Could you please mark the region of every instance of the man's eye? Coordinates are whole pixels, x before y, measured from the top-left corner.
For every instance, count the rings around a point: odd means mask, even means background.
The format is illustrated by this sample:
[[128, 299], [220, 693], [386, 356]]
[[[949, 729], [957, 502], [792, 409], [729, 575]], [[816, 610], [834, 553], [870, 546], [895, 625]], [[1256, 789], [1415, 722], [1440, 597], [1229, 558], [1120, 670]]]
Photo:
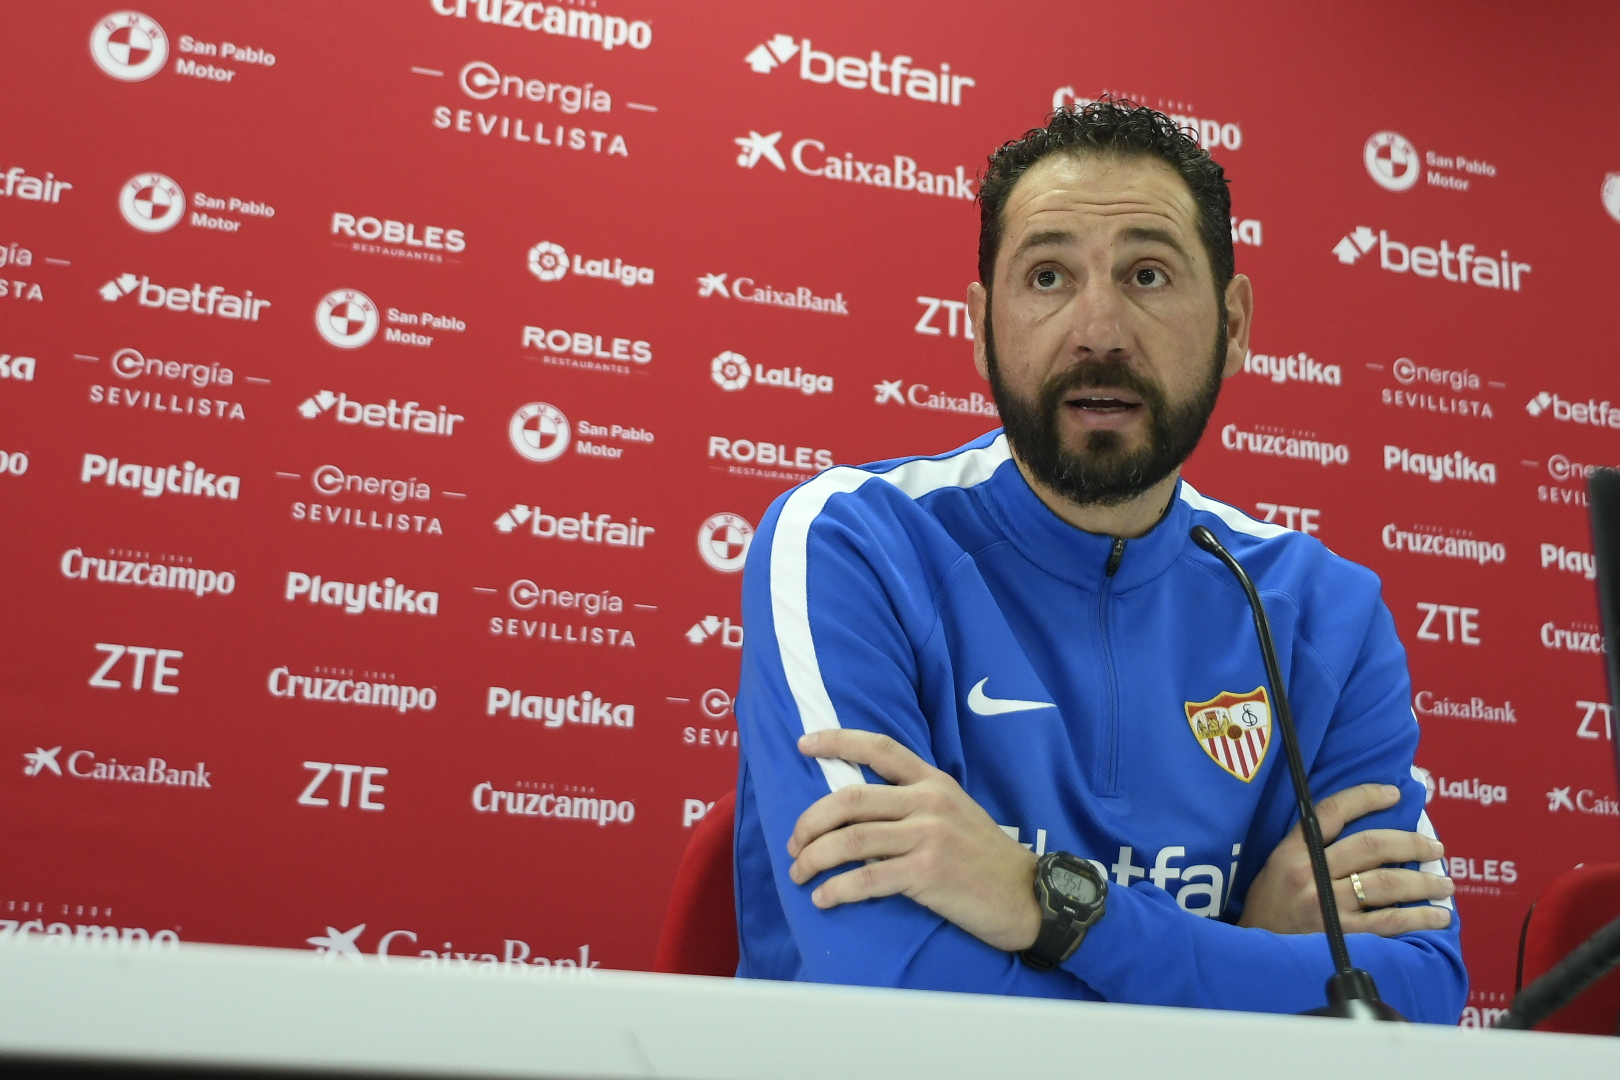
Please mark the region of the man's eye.
[[1167, 277], [1162, 270], [1155, 268], [1142, 268], [1135, 273], [1134, 278], [1136, 284], [1148, 288], [1159, 288], [1167, 283]]
[[1043, 269], [1036, 272], [1034, 279], [1037, 288], [1048, 289], [1056, 286], [1060, 281], [1060, 275], [1053, 269]]

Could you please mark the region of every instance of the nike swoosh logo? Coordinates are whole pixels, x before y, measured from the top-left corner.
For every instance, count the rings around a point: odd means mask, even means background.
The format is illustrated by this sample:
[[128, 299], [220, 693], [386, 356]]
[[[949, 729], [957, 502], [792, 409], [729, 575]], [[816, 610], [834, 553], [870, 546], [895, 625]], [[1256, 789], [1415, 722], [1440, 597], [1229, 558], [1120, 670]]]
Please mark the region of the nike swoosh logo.
[[975, 713], [986, 716], [1056, 707], [1053, 703], [1012, 699], [1003, 699], [991, 698], [984, 693], [984, 687], [988, 681], [987, 676], [971, 688], [968, 697], [968, 706]]

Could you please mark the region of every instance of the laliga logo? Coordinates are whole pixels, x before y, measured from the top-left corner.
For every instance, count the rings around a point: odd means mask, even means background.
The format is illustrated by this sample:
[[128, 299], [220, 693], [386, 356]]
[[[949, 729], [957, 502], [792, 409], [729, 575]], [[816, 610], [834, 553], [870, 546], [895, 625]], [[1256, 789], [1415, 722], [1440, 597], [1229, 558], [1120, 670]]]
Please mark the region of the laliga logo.
[[141, 231], [154, 234], [168, 231], [178, 224], [184, 214], [185, 197], [179, 185], [166, 175], [154, 171], [135, 176], [124, 185], [120, 193], [119, 204], [124, 218], [132, 226]]
[[531, 248], [528, 254], [528, 263], [531, 273], [543, 282], [557, 281], [566, 276], [568, 269], [568, 256], [566, 250], [559, 245], [548, 241], [544, 241]]
[[743, 569], [754, 532], [753, 526], [742, 517], [729, 513], [719, 513], [710, 517], [700, 526], [697, 539], [699, 552], [705, 562], [717, 571], [732, 573]]
[[137, 11], [120, 11], [107, 16], [99, 21], [93, 29], [90, 39], [90, 51], [97, 65], [108, 75], [121, 81], [132, 82], [147, 80], [161, 70], [168, 56], [168, 42], [165, 33], [156, 21]]
[[1433, 776], [1429, 770], [1413, 765], [1410, 770], [1413, 777], [1421, 781], [1425, 788], [1425, 804], [1431, 803], [1436, 795], [1437, 786]]
[[1384, 189], [1391, 191], [1407, 191], [1415, 185], [1421, 173], [1421, 163], [1415, 146], [1397, 132], [1381, 131], [1370, 137], [1364, 147], [1364, 164], [1371, 178]]
[[724, 390], [729, 391], [739, 390], [747, 386], [751, 377], [750, 367], [746, 357], [731, 351], [725, 351], [714, 358], [711, 364], [711, 376], [714, 382]]
[[513, 416], [509, 425], [509, 438], [515, 450], [528, 460], [540, 463], [553, 461], [566, 452], [571, 440], [571, 432], [568, 419], [559, 409], [547, 403], [535, 402], [521, 407]]
[[315, 325], [321, 336], [333, 346], [345, 349], [359, 348], [369, 343], [375, 335], [379, 326], [379, 313], [375, 304], [366, 294], [350, 289], [338, 289], [328, 294], [319, 301], [315, 314]]

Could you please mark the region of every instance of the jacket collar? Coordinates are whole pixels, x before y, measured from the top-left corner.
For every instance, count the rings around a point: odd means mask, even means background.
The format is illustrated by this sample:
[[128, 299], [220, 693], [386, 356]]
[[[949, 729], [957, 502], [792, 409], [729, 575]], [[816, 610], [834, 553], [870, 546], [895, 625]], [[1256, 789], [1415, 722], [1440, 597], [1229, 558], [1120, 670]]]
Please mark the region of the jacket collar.
[[1031, 489], [1013, 460], [1006, 461], [982, 487], [986, 504], [997, 525], [1020, 553], [1037, 566], [1056, 577], [1093, 592], [1108, 584], [1115, 593], [1147, 583], [1164, 573], [1182, 553], [1189, 540], [1192, 510], [1181, 497], [1182, 481], [1178, 479], [1165, 515], [1142, 537], [1126, 540], [1111, 578], [1107, 571], [1117, 543], [1115, 537], [1087, 532], [1065, 522], [1050, 510]]

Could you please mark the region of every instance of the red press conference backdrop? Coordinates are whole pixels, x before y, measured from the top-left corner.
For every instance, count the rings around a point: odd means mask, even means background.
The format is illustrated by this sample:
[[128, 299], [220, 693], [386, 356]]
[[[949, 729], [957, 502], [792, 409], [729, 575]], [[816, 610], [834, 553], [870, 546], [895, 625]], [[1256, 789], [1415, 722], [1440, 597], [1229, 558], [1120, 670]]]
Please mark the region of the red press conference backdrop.
[[10, 7], [0, 66], [0, 477], [5, 846], [0, 932], [246, 943], [462, 962], [647, 966], [690, 826], [734, 781], [739, 566], [754, 524], [774, 496], [824, 466], [951, 448], [993, 425], [961, 304], [975, 270], [976, 175], [988, 150], [1061, 105], [1113, 92], [1166, 110], [1198, 133], [1232, 176], [1238, 264], [1257, 284], [1255, 350], [1186, 471], [1202, 489], [1375, 568], [1410, 653], [1434, 818], [1459, 887], [1478, 1023], [1510, 995], [1517, 926], [1544, 882], [1576, 863], [1620, 857], [1620, 834], [1582, 471], [1620, 460], [1612, 307], [1620, 230], [1613, 8], [1518, 17], [1472, 5], [1427, 15], [1390, 3], [1335, 14], [1289, 5], [1178, 5], [1135, 18], [1100, 4], [924, 5], [381, 0], [250, 5], [150, 0], [137, 11], [70, 0]]

